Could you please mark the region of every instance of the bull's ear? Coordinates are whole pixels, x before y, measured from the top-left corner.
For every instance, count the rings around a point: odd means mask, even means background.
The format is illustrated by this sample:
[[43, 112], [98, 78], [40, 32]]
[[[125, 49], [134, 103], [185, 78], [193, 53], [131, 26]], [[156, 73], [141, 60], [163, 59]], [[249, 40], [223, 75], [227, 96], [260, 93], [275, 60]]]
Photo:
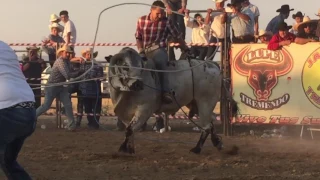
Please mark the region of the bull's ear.
[[107, 56], [106, 55], [105, 59], [109, 64], [110, 62], [110, 61], [113, 56], [111, 55]]

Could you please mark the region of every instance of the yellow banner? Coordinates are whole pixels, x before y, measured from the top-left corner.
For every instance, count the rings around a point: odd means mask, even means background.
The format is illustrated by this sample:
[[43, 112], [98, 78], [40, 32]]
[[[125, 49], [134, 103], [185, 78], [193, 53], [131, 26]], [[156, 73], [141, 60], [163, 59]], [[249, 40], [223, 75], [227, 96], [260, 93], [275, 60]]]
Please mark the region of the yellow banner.
[[233, 119], [233, 123], [248, 123], [281, 124], [290, 124], [294, 125], [305, 124], [320, 124], [320, 43], [310, 43], [305, 45], [292, 44], [277, 51], [268, 50], [266, 44], [233, 44], [231, 51], [232, 82], [233, 94], [234, 99], [238, 102], [240, 110], [238, 117]]

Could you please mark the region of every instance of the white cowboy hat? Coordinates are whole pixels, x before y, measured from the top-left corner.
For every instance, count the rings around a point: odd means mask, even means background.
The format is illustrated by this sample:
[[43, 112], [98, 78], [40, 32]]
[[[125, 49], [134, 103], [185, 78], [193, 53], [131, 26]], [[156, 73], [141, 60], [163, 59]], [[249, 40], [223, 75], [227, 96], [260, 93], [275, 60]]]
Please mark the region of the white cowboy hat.
[[51, 14], [50, 17], [50, 22], [53, 22], [59, 20], [60, 22], [60, 18], [55, 14]]
[[52, 28], [58, 28], [60, 31], [61, 33], [63, 31], [64, 27], [61, 25], [57, 23], [53, 23], [49, 25], [49, 26], [50, 31]]
[[65, 45], [63, 46], [57, 50], [56, 54], [59, 55], [59, 53], [64, 52], [62, 51], [71, 52], [72, 54], [73, 51], [69, 46]]
[[259, 37], [267, 35], [271, 36], [274, 34], [272, 32], [263, 30], [264, 29], [260, 29], [258, 35], [255, 35], [256, 38], [260, 38]]
[[315, 14], [315, 15], [320, 17], [320, 8], [318, 11], [318, 14]]
[[219, 3], [227, 1], [228, 0], [213, 0], [214, 2]]
[[318, 23], [318, 20], [311, 20], [309, 16], [305, 16], [303, 19], [303, 22], [300, 23], [296, 25], [296, 29], [298, 30], [300, 30], [298, 29], [303, 27], [301, 25], [314, 23]]
[[[91, 48], [86, 48], [88, 49], [84, 49], [81, 51], [81, 55], [84, 56], [84, 54], [88, 52], [92, 53], [93, 49]], [[93, 58], [96, 58], [98, 54], [98, 51], [97, 51], [93, 53]]]

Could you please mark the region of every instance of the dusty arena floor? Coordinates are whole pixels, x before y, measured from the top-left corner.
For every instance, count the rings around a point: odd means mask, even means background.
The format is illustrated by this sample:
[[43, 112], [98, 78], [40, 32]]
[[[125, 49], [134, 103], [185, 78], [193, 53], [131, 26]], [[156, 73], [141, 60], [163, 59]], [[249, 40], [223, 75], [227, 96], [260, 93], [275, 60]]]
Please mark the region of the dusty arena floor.
[[[27, 140], [18, 161], [25, 167], [35, 180], [116, 180], [120, 179], [137, 180], [143, 179], [148, 180], [163, 180], [167, 179], [188, 180], [218, 179], [265, 180], [302, 179], [306, 180], [319, 179], [320, 173], [319, 166], [320, 162], [319, 141], [303, 140], [297, 138], [265, 139], [251, 136], [240, 136], [229, 138], [222, 138], [227, 149], [235, 145], [239, 147], [239, 155], [229, 155], [225, 152], [219, 152], [211, 146], [209, 139], [201, 155], [190, 154], [188, 150], [194, 146], [200, 134], [190, 131], [192, 126], [181, 122], [173, 123], [172, 126], [175, 131], [169, 133], [161, 134], [149, 131], [136, 134], [136, 152], [135, 156], [126, 156], [116, 153], [123, 138], [123, 132], [109, 132], [102, 130], [97, 131], [89, 130], [85, 126], [77, 132], [69, 132], [55, 128], [53, 118], [41, 117], [35, 133]], [[161, 140], [174, 140], [191, 142], [192, 144], [153, 142], [140, 140], [145, 137]], [[109, 128], [115, 128], [114, 120], [102, 121]], [[46, 124], [46, 129], [41, 129], [40, 124]], [[5, 179], [1, 173], [0, 179]]]

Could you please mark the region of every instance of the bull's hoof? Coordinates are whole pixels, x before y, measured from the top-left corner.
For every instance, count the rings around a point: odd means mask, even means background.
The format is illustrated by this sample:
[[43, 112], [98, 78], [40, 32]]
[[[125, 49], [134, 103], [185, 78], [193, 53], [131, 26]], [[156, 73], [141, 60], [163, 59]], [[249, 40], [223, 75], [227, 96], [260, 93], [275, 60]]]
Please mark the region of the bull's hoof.
[[212, 143], [214, 147], [216, 147], [220, 152], [223, 148], [223, 143], [220, 137], [216, 137], [212, 139]]
[[195, 154], [200, 154], [201, 150], [201, 148], [197, 147], [193, 148], [189, 151]]
[[131, 154], [135, 154], [135, 150], [134, 147], [128, 146], [127, 148], [128, 152], [127, 153]]
[[127, 144], [125, 143], [123, 143], [120, 147], [118, 151], [124, 153], [128, 153], [128, 151]]

